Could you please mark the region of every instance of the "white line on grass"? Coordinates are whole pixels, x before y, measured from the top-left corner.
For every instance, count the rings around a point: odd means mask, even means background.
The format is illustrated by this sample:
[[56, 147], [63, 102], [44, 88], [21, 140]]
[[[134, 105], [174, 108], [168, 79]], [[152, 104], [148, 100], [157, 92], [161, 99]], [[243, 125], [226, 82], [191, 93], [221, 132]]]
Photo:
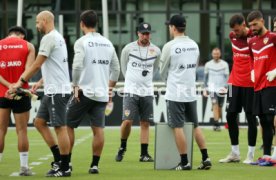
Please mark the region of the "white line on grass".
[[[46, 155], [41, 157], [37, 160], [41, 160], [37, 162], [32, 162], [29, 164], [30, 166], [31, 164], [30, 169], [34, 169], [33, 168], [32, 166], [38, 166], [44, 163], [40, 161], [46, 161], [50, 158], [48, 157], [52, 157], [52, 154], [48, 154]], [[80, 138], [75, 141], [74, 147], [82, 143], [88, 139], [92, 137], [92, 133], [88, 134], [90, 135], [86, 135]], [[19, 172], [14, 172], [9, 175], [11, 176], [19, 176]], [[35, 174], [34, 172], [33, 174]]]

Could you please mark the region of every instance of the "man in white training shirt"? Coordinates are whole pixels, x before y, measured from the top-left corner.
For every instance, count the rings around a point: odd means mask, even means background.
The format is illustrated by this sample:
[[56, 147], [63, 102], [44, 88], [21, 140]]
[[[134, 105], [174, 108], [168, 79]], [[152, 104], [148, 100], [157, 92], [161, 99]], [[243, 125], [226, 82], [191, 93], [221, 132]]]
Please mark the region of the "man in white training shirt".
[[221, 53], [220, 49], [216, 47], [212, 51], [212, 58], [214, 58], [205, 64], [204, 73], [204, 86], [203, 95], [206, 97], [210, 96], [212, 104], [212, 108], [214, 117], [214, 124], [213, 129], [214, 131], [218, 131], [222, 130], [220, 128], [219, 121], [222, 117], [222, 107], [224, 103], [224, 96], [227, 92], [227, 82], [229, 74], [229, 67], [226, 61], [220, 59], [221, 55]]
[[174, 39], [165, 44], [162, 50], [162, 53], [160, 61], [160, 69], [161, 77], [165, 80], [167, 85], [166, 90], [165, 99], [167, 100], [168, 124], [173, 130], [175, 141], [182, 161], [172, 170], [191, 170], [191, 166], [187, 157], [187, 142], [183, 130], [184, 122], [194, 122], [194, 128], [195, 138], [202, 155], [202, 161], [198, 169], [201, 170], [206, 170], [211, 168], [211, 162], [208, 156], [207, 150], [204, 137], [198, 125], [196, 102], [196, 88], [195, 84], [196, 78], [196, 68], [199, 56], [199, 48], [195, 41], [194, 41], [185, 35], [186, 21], [184, 17], [180, 15], [173, 15], [166, 24], [169, 25], [170, 34]]
[[65, 122], [65, 113], [66, 107], [71, 91], [70, 81], [69, 77], [67, 48], [63, 36], [54, 28], [54, 15], [48, 11], [41, 11], [36, 18], [36, 27], [40, 33], [45, 34], [41, 40], [38, 54], [35, 61], [31, 67], [22, 74], [20, 80], [15, 84], [14, 88], [20, 87], [27, 81], [41, 68], [43, 78], [32, 87], [34, 91], [44, 84], [44, 96], [35, 119], [34, 124], [43, 137], [47, 144], [51, 149], [54, 155], [58, 156], [59, 154], [57, 147], [54, 147], [55, 150], [52, 149], [52, 145], [56, 144], [54, 139], [46, 122], [50, 120], [52, 127], [53, 125], [57, 136], [60, 153], [59, 162], [56, 161], [52, 163], [52, 169], [45, 175], [48, 177], [58, 177], [71, 176], [71, 172], [69, 165], [70, 158], [69, 157], [69, 138]]
[[149, 132], [150, 122], [153, 122], [153, 73], [158, 69], [159, 63], [160, 53], [160, 49], [151, 42], [150, 41], [151, 25], [148, 23], [141, 23], [138, 27], [138, 40], [130, 43], [126, 45], [122, 51], [121, 58], [121, 66], [122, 72], [125, 77], [124, 93], [123, 106], [123, 114], [121, 128], [121, 144], [117, 154], [115, 160], [119, 162], [122, 161], [124, 154], [127, 149], [127, 141], [130, 134], [133, 121], [136, 117], [140, 117], [140, 125], [141, 131], [140, 135], [141, 151], [139, 162], [152, 162], [153, 158], [149, 155], [148, 151], [149, 137]]
[[89, 174], [98, 174], [99, 170], [98, 165], [104, 144], [104, 133], [103, 129], [105, 125], [105, 112], [107, 101], [111, 102], [111, 95], [109, 98], [109, 93], [111, 94], [112, 89], [118, 80], [120, 71], [119, 61], [112, 43], [106, 38], [96, 32], [96, 27], [98, 20], [96, 12], [92, 10], [86, 10], [80, 16], [80, 27], [84, 34], [83, 36], [76, 41], [74, 47], [73, 74], [72, 74], [74, 93], [71, 97], [67, 105], [67, 110], [66, 115], [71, 147], [71, 153], [74, 143], [74, 128], [77, 128], [81, 121], [85, 118], [90, 120], [91, 126], [93, 133], [92, 151], [93, 155], [91, 164], [89, 170]]

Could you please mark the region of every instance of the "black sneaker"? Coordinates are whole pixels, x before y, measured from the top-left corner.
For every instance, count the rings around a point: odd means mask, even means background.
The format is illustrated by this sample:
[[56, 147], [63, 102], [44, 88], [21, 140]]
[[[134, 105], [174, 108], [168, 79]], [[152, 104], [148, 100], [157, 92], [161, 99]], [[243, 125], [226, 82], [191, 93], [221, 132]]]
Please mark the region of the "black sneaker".
[[182, 165], [181, 162], [175, 167], [171, 169], [173, 170], [177, 170], [175, 171], [184, 170], [191, 170], [191, 167], [190, 163], [185, 164], [187, 165]]
[[121, 149], [120, 147], [117, 155], [116, 154], [115, 160], [118, 162], [122, 161], [123, 159], [124, 154], [126, 150], [127, 149], [125, 149], [121, 147]]
[[154, 161], [152, 157], [148, 154], [146, 155], [141, 155], [139, 161], [142, 162], [153, 162]]
[[50, 177], [57, 172], [60, 168], [60, 162], [51, 162], [51, 166], [52, 168], [47, 172], [46, 177]]
[[206, 160], [201, 162], [201, 163], [197, 169], [200, 170], [209, 170], [211, 167], [212, 166], [211, 161], [208, 157]]
[[90, 173], [88, 174], [99, 174], [99, 170], [97, 166], [94, 166], [90, 168], [88, 172]]
[[46, 177], [70, 177], [71, 175], [71, 171], [69, 168], [67, 171], [63, 171], [59, 169], [59, 170], [52, 174]]
[[72, 172], [73, 171], [73, 167], [71, 162], [69, 162], [69, 168], [71, 171]]
[[217, 132], [221, 131], [221, 129], [220, 125], [215, 125], [213, 128], [214, 131], [219, 131]]

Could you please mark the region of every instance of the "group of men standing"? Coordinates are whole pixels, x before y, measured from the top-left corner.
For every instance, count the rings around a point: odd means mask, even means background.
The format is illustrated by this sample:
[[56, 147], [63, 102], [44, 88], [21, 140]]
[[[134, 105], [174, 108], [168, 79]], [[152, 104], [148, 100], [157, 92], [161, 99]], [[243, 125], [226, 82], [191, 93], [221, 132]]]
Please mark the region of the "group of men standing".
[[[72, 167], [70, 163], [74, 141], [74, 128], [78, 127], [81, 121], [85, 118], [90, 120], [93, 133], [92, 152], [92, 161], [88, 172], [92, 174], [99, 173], [98, 166], [104, 144], [105, 109], [108, 102], [112, 102], [112, 89], [118, 80], [120, 70], [119, 61], [112, 43], [95, 31], [98, 20], [97, 15], [94, 10], [86, 10], [80, 16], [80, 27], [84, 35], [75, 42], [72, 79], [73, 88], [71, 86], [69, 76], [67, 50], [64, 39], [59, 32], [55, 31], [53, 14], [48, 11], [41, 11], [36, 18], [36, 28], [44, 35], [41, 41], [38, 54], [35, 61], [34, 49], [31, 44], [22, 39], [26, 36], [24, 29], [18, 27], [11, 29], [8, 37], [0, 41], [0, 45], [14, 46], [20, 44], [17, 50], [22, 52], [19, 57], [5, 58], [4, 53], [0, 52], [1, 59], [5, 59], [7, 64], [17, 64], [9, 61], [20, 60], [20, 67], [17, 74], [12, 74], [15, 67], [1, 65], [0, 82], [0, 139], [0, 159], [4, 148], [4, 140], [8, 125], [10, 114], [12, 110], [16, 120], [17, 135], [21, 137], [18, 142], [21, 164], [20, 175], [27, 176], [33, 174], [28, 167], [28, 149], [27, 124], [29, 116], [30, 104], [29, 100], [24, 96], [15, 100], [17, 88], [28, 88], [27, 81], [41, 68], [43, 78], [31, 87], [34, 92], [44, 84], [44, 96], [35, 119], [34, 124], [53, 153], [54, 161], [51, 165], [52, 167], [46, 176], [51, 177], [62, 177], [71, 176]], [[173, 15], [167, 23], [172, 40], [164, 45], [162, 51], [150, 41], [151, 27], [150, 23], [141, 23], [138, 27], [138, 40], [127, 44], [121, 54], [121, 69], [125, 79], [121, 132], [121, 145], [115, 158], [118, 162], [122, 161], [127, 148], [127, 141], [131, 131], [131, 126], [135, 118], [139, 115], [141, 130], [140, 138], [141, 146], [140, 162], [152, 162], [153, 158], [148, 154], [149, 134], [149, 127], [153, 119], [153, 73], [159, 69], [162, 77], [166, 83], [166, 91], [165, 98], [167, 102], [168, 126], [172, 128], [177, 148], [180, 155], [180, 163], [172, 170], [190, 170], [191, 167], [187, 157], [187, 144], [183, 129], [185, 122], [193, 122], [195, 139], [202, 154], [202, 160], [198, 168], [200, 170], [210, 169], [212, 165], [208, 154], [204, 137], [198, 125], [196, 102], [195, 72], [199, 57], [199, 49], [197, 43], [185, 35], [186, 25], [186, 19], [181, 15]], [[248, 160], [253, 160], [257, 133], [256, 126], [256, 118], [253, 114], [259, 115], [263, 129], [264, 154], [269, 156], [272, 140], [273, 120], [275, 113], [275, 87], [276, 65], [273, 61], [276, 46], [275, 35], [266, 30], [263, 24], [262, 16], [259, 11], [254, 11], [248, 15], [248, 22], [251, 29], [242, 28], [244, 20], [240, 23], [240, 16], [231, 19], [230, 26], [233, 30], [233, 35], [230, 34], [234, 55], [234, 67], [231, 73], [229, 82], [232, 86], [232, 94], [228, 94], [228, 103], [227, 118], [232, 146], [232, 153], [220, 162], [239, 161], [237, 115], [243, 106], [246, 110], [246, 117], [250, 123]], [[250, 79], [253, 68], [255, 73], [255, 87], [254, 111], [252, 105], [252, 97], [249, 93], [253, 94], [253, 83]], [[53, 137], [46, 121], [51, 123], [57, 136], [57, 141]], [[249, 41], [250, 33], [255, 35]], [[249, 57], [254, 57], [254, 64]], [[240, 80], [247, 80], [245, 84]], [[74, 90], [70, 97], [71, 89]]]

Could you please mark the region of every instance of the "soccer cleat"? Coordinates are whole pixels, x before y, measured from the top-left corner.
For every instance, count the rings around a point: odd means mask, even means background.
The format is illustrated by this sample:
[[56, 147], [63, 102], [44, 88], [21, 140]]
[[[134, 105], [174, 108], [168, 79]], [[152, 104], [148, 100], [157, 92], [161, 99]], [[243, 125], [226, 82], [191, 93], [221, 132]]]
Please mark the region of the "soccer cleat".
[[67, 171], [63, 171], [60, 169], [58, 170], [54, 173], [46, 177], [70, 177], [71, 175], [71, 171], [69, 168]]
[[22, 176], [32, 176], [33, 174], [30, 168], [26, 167], [21, 167], [20, 170], [19, 175]]
[[69, 168], [71, 171], [72, 172], [73, 171], [73, 167], [71, 162], [69, 162]]
[[144, 155], [141, 155], [139, 161], [142, 162], [153, 162], [154, 161], [152, 157], [148, 154]]
[[226, 158], [222, 159], [219, 160], [220, 163], [227, 163], [236, 162], [240, 162], [240, 156], [235, 154], [231, 152]]
[[213, 125], [213, 130], [215, 131], [219, 131], [217, 132], [221, 131], [221, 127], [219, 125], [215, 125], [214, 127]]
[[253, 165], [260, 165], [258, 164], [262, 163], [266, 161], [266, 159], [261, 157], [259, 158], [258, 159], [258, 160], [249, 164]]
[[52, 168], [47, 172], [46, 177], [50, 177], [57, 172], [60, 168], [60, 162], [51, 162], [51, 166]]
[[254, 157], [252, 153], [248, 153], [247, 156], [247, 158], [242, 162], [245, 164], [250, 164], [254, 162], [253, 159], [254, 161]]
[[121, 149], [120, 147], [117, 155], [116, 154], [115, 160], [118, 162], [122, 161], [124, 156], [124, 154], [126, 150], [127, 149], [125, 149], [121, 147]]
[[205, 159], [207, 160], [201, 162], [201, 163], [197, 169], [200, 170], [209, 170], [211, 167], [212, 166], [210, 158]]
[[181, 162], [175, 167], [171, 169], [174, 170], [178, 171], [183, 170], [191, 170], [191, 166], [190, 163], [185, 164], [187, 165], [182, 165]]
[[97, 166], [94, 166], [90, 168], [88, 172], [90, 173], [88, 174], [99, 174], [99, 171]]

